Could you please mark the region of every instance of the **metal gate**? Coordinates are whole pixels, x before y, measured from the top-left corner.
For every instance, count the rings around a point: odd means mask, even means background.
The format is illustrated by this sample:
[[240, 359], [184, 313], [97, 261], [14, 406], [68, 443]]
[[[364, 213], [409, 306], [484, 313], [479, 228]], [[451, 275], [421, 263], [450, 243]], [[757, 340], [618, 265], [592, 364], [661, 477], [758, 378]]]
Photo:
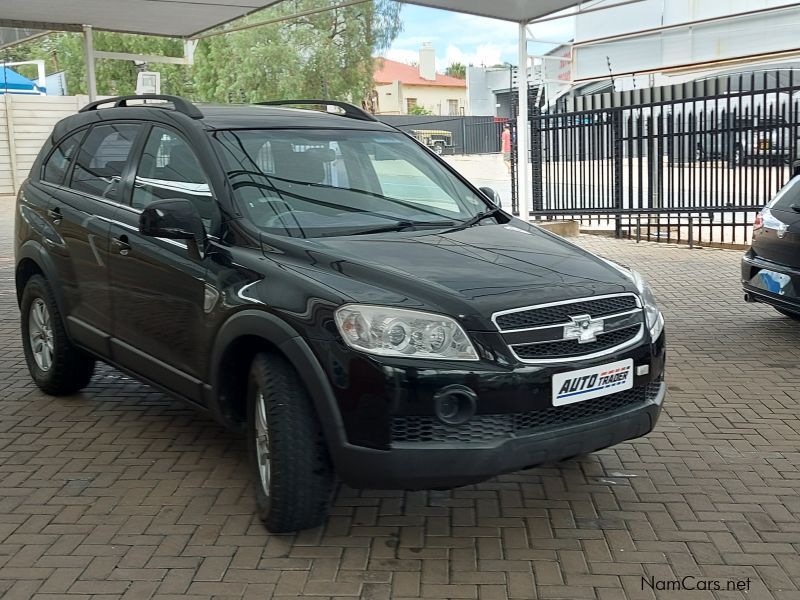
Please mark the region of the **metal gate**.
[[658, 241], [714, 245], [740, 245], [749, 243], [754, 216], [793, 174], [797, 168], [800, 124], [800, 72], [789, 69], [716, 78], [669, 87], [574, 98], [570, 111], [541, 113], [535, 107], [530, 121], [533, 192], [531, 216], [540, 219], [579, 219], [583, 228], [612, 231], [616, 236]]

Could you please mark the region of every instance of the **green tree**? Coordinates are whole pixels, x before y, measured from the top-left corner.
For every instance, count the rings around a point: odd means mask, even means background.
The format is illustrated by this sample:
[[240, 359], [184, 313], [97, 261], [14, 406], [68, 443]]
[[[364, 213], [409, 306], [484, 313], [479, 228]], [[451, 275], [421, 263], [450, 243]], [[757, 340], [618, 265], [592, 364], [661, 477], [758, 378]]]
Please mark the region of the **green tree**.
[[466, 79], [466, 66], [461, 63], [454, 63], [447, 67], [445, 73], [446, 75], [460, 79]]
[[[145, 68], [162, 74], [162, 92], [187, 96], [197, 100], [227, 102], [247, 102], [289, 98], [319, 97], [360, 103], [371, 91], [373, 83], [374, 56], [386, 49], [401, 30], [399, 3], [389, 0], [373, 1], [205, 39], [198, 44], [194, 66], [149, 64]], [[87, 93], [82, 34], [61, 32], [23, 44], [1, 55], [7, 60], [46, 59], [48, 72], [65, 71], [69, 94]], [[96, 31], [94, 37], [96, 50], [172, 56], [183, 56], [182, 40]], [[130, 61], [98, 59], [96, 65], [98, 93], [102, 95], [130, 94], [135, 91], [136, 73], [145, 67]], [[311, 9], [336, 6], [341, 0], [293, 0], [263, 10], [225, 26], [222, 30], [290, 15]]]
[[414, 105], [408, 109], [408, 115], [433, 115], [432, 111], [428, 109], [421, 105]]
[[[9, 52], [13, 60], [45, 59], [48, 73], [64, 71], [69, 94], [87, 94], [87, 86], [82, 34], [74, 33], [57, 33], [12, 48]], [[161, 73], [162, 92], [181, 95], [190, 95], [192, 89], [191, 70], [186, 66], [154, 63], [138, 66], [132, 61], [97, 59], [95, 64], [98, 95], [121, 95], [134, 93], [136, 85], [136, 74], [141, 70], [157, 71]], [[94, 35], [95, 50], [170, 56], [183, 56], [183, 42], [177, 39], [96, 31]]]
[[[287, 98], [325, 98], [350, 101], [359, 105], [373, 87], [374, 55], [386, 49], [400, 31], [399, 4], [390, 0], [375, 0], [369, 2], [319, 13], [288, 21], [209, 38], [200, 42], [196, 55], [194, 74], [197, 95], [204, 99], [218, 101], [262, 101]], [[323, 6], [335, 6], [339, 0], [295, 0], [259, 12], [231, 26], [257, 22]]]

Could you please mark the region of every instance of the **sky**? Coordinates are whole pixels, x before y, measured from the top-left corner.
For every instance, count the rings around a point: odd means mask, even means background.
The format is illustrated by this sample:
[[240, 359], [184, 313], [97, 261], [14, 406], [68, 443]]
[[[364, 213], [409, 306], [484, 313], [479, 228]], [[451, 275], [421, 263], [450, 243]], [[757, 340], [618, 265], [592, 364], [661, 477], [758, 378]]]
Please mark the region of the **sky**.
[[[451, 64], [458, 62], [466, 65], [489, 66], [506, 62], [518, 64], [518, 24], [411, 5], [403, 5], [401, 12], [403, 30], [385, 54], [387, 58], [406, 63], [417, 62], [419, 48], [425, 42], [430, 42], [436, 50], [438, 70], [442, 71]], [[566, 18], [548, 22], [535, 26], [534, 33], [537, 37], [551, 41], [568, 41], [573, 35], [573, 19]], [[529, 50], [532, 54], [544, 53], [556, 46], [552, 44], [538, 44], [530, 43]]]

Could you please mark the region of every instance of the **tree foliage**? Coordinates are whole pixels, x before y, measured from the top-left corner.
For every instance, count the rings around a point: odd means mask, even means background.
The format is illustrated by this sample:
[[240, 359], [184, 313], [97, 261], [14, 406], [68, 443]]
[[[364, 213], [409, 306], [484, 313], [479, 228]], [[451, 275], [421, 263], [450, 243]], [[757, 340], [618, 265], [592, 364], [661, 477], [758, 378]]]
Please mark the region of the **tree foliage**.
[[[389, 0], [374, 0], [367, 2], [286, 21], [211, 37], [200, 41], [193, 66], [148, 64], [145, 69], [161, 72], [163, 93], [182, 95], [198, 100], [225, 102], [248, 102], [287, 98], [329, 98], [360, 103], [371, 91], [375, 55], [387, 48], [400, 31], [399, 3]], [[86, 93], [86, 85], [82, 35], [63, 32], [20, 45], [4, 56], [8, 60], [46, 59], [48, 72], [65, 71], [69, 94]], [[183, 56], [182, 41], [174, 39], [96, 31], [94, 35], [95, 48], [99, 50], [173, 56]], [[135, 91], [136, 73], [144, 67], [131, 61], [97, 59], [96, 66], [98, 93], [102, 95], [130, 94]], [[264, 21], [316, 8], [335, 6], [341, 0], [290, 0], [231, 23], [221, 30]]]
[[[23, 44], [9, 50], [15, 60], [45, 59], [48, 73], [64, 71], [69, 94], [87, 94], [86, 71], [82, 35], [73, 33], [58, 33]], [[109, 51], [170, 56], [183, 56], [183, 41], [170, 38], [124, 34], [110, 32], [96, 31], [93, 36], [95, 49], [99, 51]], [[97, 59], [95, 65], [98, 95], [121, 95], [134, 93], [136, 85], [136, 75], [141, 68], [132, 61]], [[162, 93], [190, 95], [192, 87], [191, 70], [183, 65], [147, 64], [147, 70], [161, 72]]]
[[428, 109], [421, 105], [415, 105], [408, 108], [408, 115], [433, 115], [432, 111]]
[[445, 72], [446, 75], [460, 79], [466, 79], [466, 67], [464, 64], [456, 62], [448, 66]]

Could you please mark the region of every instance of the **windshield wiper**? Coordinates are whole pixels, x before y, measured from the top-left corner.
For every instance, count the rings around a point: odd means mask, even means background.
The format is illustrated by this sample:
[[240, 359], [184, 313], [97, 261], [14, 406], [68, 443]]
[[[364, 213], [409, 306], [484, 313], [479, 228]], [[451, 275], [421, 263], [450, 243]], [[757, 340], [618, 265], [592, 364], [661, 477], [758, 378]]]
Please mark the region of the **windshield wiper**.
[[478, 224], [483, 220], [491, 217], [501, 211], [501, 207], [496, 206], [484, 212], [478, 214], [460, 224], [455, 230], [460, 230], [468, 228]]
[[424, 221], [398, 220], [392, 224], [384, 226], [357, 231], [348, 235], [360, 235], [382, 233], [386, 232], [401, 231], [414, 228], [438, 228], [449, 227], [453, 225], [453, 221]]

